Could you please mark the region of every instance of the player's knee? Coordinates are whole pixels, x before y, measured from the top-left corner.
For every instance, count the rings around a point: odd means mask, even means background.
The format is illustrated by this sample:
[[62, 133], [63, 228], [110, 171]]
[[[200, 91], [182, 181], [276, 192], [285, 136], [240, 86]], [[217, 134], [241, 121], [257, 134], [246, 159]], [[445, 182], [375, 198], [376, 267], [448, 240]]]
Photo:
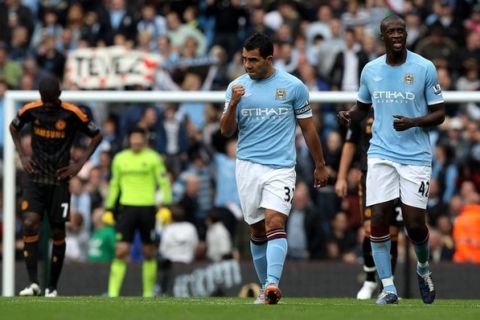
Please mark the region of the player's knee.
[[33, 235], [38, 234], [40, 226], [40, 222], [37, 219], [33, 218], [25, 218], [23, 222], [23, 231], [25, 235]]
[[251, 225], [250, 224], [250, 229], [251, 239], [261, 239], [266, 238], [265, 221], [263, 220], [258, 223]]
[[406, 227], [409, 238], [414, 242], [421, 242], [425, 240], [425, 239], [428, 235], [428, 230], [425, 224], [419, 223], [412, 223]]
[[128, 244], [121, 243], [117, 243], [115, 253], [116, 258], [119, 259], [124, 260], [128, 259], [129, 254], [129, 250], [130, 248]]
[[66, 233], [64, 228], [62, 229], [63, 228], [56, 229], [58, 228], [54, 228], [53, 230], [52, 228], [52, 238], [54, 241], [58, 241], [65, 240], [66, 236]]
[[145, 245], [143, 248], [143, 254], [145, 259], [148, 260], [155, 258], [156, 253], [156, 249], [155, 246], [151, 245]]
[[265, 220], [266, 232], [268, 235], [268, 232], [272, 230], [281, 229], [285, 230], [285, 226], [286, 216], [285, 216], [281, 214], [278, 214], [270, 216]]

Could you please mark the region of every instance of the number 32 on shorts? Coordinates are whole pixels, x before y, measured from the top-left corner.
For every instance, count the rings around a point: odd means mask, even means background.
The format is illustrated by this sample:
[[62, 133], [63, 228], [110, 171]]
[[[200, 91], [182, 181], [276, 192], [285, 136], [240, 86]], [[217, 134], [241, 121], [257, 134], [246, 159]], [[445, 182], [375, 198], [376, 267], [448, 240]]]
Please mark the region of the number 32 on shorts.
[[418, 192], [419, 193], [423, 196], [426, 197], [430, 196], [429, 195], [430, 182], [428, 181], [421, 181], [421, 183]]
[[293, 197], [295, 189], [294, 187], [292, 188], [290, 188], [286, 186], [284, 187], [285, 193], [284, 201], [292, 203], [293, 201]]

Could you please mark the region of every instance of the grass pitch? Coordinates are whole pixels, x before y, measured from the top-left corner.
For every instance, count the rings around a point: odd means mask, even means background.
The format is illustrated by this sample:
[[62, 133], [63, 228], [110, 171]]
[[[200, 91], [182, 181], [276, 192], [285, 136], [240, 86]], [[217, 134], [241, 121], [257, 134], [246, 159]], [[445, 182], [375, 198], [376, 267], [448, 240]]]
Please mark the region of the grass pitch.
[[438, 320], [442, 319], [455, 320], [480, 320], [480, 300], [437, 300], [431, 305], [425, 305], [418, 299], [402, 299], [398, 305], [379, 306], [375, 305], [374, 300], [364, 301], [359, 301], [349, 298], [285, 298], [277, 305], [252, 305], [252, 298], [152, 298], [148, 299], [129, 297], [121, 298], [83, 297], [31, 298], [18, 297], [6, 298], [0, 298], [0, 319], [25, 320], [69, 320], [82, 319], [95, 320], [99, 319], [128, 320], [146, 320], [150, 319], [161, 320], [220, 319], [224, 320], [243, 319], [254, 320], [258, 319], [319, 320], [335, 319], [384, 320], [412, 320], [416, 319], [427, 320]]

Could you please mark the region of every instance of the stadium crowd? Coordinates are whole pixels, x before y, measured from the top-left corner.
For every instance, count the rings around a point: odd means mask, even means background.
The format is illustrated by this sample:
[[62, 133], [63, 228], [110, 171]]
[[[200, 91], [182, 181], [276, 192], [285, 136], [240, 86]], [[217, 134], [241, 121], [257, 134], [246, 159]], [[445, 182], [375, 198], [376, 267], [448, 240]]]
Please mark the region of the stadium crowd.
[[[0, 0], [0, 143], [3, 149], [3, 97], [6, 90], [37, 90], [39, 79], [49, 73], [63, 80], [68, 52], [81, 48], [97, 48], [115, 45], [160, 55], [162, 60], [151, 86], [136, 85], [112, 89], [123, 90], [181, 90], [192, 91], [225, 90], [228, 83], [244, 72], [240, 54], [242, 41], [253, 32], [262, 31], [275, 40], [274, 66], [296, 75], [313, 91], [357, 91], [360, 71], [367, 62], [384, 53], [378, 42], [378, 22], [392, 11], [405, 17], [408, 32], [407, 47], [433, 61], [437, 69], [443, 90], [471, 91], [480, 89], [480, 1], [454, 0], [350, 1], [334, 0], [295, 1], [291, 0], [265, 1], [254, 0], [144, 1]], [[107, 262], [113, 260], [115, 238], [112, 218], [103, 215], [112, 157], [126, 146], [126, 134], [133, 125], [148, 130], [150, 146], [162, 155], [169, 173], [173, 194], [174, 208], [158, 206], [157, 229], [160, 241], [160, 255], [171, 261], [187, 263], [204, 259], [215, 261], [228, 257], [246, 258], [249, 254], [249, 239], [243, 221], [236, 190], [234, 173], [236, 140], [223, 138], [219, 131], [219, 120], [223, 110], [223, 104], [187, 103], [136, 104], [132, 103], [101, 104], [93, 101], [82, 106], [101, 126], [104, 137], [102, 144], [77, 177], [71, 180], [72, 212], [67, 234], [67, 261]], [[480, 107], [475, 103], [447, 105], [447, 121], [430, 133], [435, 156], [428, 209], [433, 261], [480, 262]], [[331, 178], [327, 187], [315, 190], [311, 178], [313, 165], [300, 132], [297, 136], [297, 184], [294, 204], [288, 223], [289, 258], [299, 260], [334, 260], [360, 264], [361, 225], [358, 192], [360, 172], [355, 166], [349, 171], [349, 194], [343, 199], [336, 197], [334, 187], [345, 131], [336, 121], [336, 113], [348, 106], [324, 103], [312, 105], [317, 128], [323, 141], [325, 158]], [[79, 158], [85, 150], [85, 141], [78, 140], [72, 158]], [[171, 248], [179, 236], [186, 237], [185, 248]], [[65, 82], [64, 90], [79, 88]], [[23, 141], [28, 146], [30, 137], [24, 134]], [[18, 182], [23, 178], [19, 162]], [[19, 221], [17, 232], [21, 240], [21, 225]], [[19, 239], [18, 248], [20, 259], [22, 244]], [[138, 249], [131, 258], [139, 258]], [[399, 253], [399, 260], [405, 259], [405, 254]]]

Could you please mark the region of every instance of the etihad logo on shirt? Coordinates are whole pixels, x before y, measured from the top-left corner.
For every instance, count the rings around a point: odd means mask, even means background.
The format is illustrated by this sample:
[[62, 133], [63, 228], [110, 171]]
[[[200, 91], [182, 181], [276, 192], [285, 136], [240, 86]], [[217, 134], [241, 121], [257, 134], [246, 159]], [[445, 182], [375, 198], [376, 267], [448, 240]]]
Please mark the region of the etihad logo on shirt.
[[380, 102], [385, 103], [408, 103], [414, 100], [416, 95], [412, 92], [390, 91], [374, 91], [373, 94], [373, 99], [380, 103]]
[[245, 107], [247, 108], [242, 108], [241, 113], [242, 116], [252, 118], [263, 118], [282, 117], [288, 114], [290, 109], [290, 108], [283, 107], [275, 108], [251, 108]]

